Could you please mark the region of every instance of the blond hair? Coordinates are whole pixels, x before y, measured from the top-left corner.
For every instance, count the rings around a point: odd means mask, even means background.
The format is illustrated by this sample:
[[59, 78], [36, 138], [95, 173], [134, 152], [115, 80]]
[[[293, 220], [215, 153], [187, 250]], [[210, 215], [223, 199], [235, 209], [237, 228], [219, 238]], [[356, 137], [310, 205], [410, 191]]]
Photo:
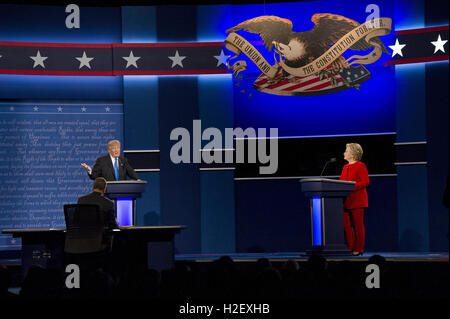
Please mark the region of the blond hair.
[[350, 143], [346, 144], [346, 146], [349, 150], [352, 155], [356, 161], [360, 161], [362, 157], [363, 153], [363, 150], [361, 146], [357, 143]]
[[108, 142], [107, 145], [108, 150], [111, 146], [116, 145], [118, 144], [120, 147], [120, 141], [118, 140], [112, 140]]

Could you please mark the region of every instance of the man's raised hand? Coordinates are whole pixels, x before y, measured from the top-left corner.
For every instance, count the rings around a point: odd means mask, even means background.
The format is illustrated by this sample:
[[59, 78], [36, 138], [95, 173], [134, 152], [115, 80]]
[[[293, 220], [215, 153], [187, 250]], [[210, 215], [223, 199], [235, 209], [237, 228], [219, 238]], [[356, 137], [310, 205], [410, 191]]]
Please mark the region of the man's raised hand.
[[92, 170], [90, 166], [85, 163], [81, 163], [81, 166], [86, 169], [86, 171], [89, 173], [87, 174], [91, 174]]

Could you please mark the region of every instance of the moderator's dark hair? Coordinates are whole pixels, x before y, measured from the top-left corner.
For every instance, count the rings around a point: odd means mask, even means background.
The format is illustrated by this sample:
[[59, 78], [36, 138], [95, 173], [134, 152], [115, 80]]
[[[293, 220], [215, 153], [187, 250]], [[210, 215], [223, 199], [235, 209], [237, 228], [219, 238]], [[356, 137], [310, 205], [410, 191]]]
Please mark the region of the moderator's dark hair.
[[107, 183], [104, 177], [98, 177], [94, 180], [93, 189], [96, 189], [104, 191], [106, 189], [106, 185]]

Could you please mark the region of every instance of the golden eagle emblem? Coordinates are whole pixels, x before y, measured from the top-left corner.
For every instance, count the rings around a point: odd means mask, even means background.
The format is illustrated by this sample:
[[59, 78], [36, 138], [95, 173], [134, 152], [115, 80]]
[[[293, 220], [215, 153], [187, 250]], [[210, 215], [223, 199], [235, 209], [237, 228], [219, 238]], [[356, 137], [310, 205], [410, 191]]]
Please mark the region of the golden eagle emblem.
[[[348, 76], [342, 76], [357, 71], [360, 75], [362, 70], [367, 80], [371, 73], [361, 65], [372, 63], [379, 59], [383, 53], [389, 53], [379, 36], [388, 34], [390, 30], [391, 18], [381, 18], [367, 21], [363, 24], [340, 15], [325, 13], [313, 14], [311, 20], [315, 25], [311, 30], [303, 32], [293, 32], [293, 24], [290, 20], [274, 16], [261, 16], [243, 22], [225, 31], [230, 34], [225, 41], [226, 47], [238, 55], [244, 53], [263, 71], [262, 78], [267, 78], [266, 84], [278, 84], [283, 81], [298, 84], [305, 77], [317, 76], [321, 81], [325, 78], [330, 81], [331, 90], [336, 91], [336, 86], [343, 86], [343, 89], [354, 87], [358, 88], [360, 81], [348, 80]], [[236, 32], [243, 30], [260, 35], [265, 47], [270, 52], [273, 48], [274, 53], [275, 65], [270, 65], [258, 51], [247, 41]], [[364, 56], [355, 55], [347, 59], [341, 55], [347, 50], [364, 51], [373, 49], [370, 53]], [[228, 65], [229, 69], [234, 71], [238, 70], [237, 74], [244, 70], [242, 61], [238, 61], [240, 67]], [[301, 89], [290, 95], [304, 95]], [[288, 95], [281, 91], [267, 93]], [[350, 67], [354, 64], [359, 64], [360, 68]], [[257, 84], [255, 88], [263, 91], [267, 86], [261, 89]], [[322, 90], [319, 94], [329, 93]]]

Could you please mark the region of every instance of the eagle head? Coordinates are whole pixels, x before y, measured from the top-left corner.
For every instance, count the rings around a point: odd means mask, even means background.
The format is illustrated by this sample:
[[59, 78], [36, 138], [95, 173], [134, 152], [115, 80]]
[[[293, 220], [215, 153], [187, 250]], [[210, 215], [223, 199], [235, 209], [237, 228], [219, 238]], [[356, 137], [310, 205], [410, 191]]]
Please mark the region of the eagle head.
[[291, 38], [287, 44], [286, 44], [279, 42], [273, 41], [273, 45], [274, 44], [276, 48], [285, 59], [289, 61], [295, 61], [304, 58], [306, 54], [306, 50], [305, 43], [296, 38]]

